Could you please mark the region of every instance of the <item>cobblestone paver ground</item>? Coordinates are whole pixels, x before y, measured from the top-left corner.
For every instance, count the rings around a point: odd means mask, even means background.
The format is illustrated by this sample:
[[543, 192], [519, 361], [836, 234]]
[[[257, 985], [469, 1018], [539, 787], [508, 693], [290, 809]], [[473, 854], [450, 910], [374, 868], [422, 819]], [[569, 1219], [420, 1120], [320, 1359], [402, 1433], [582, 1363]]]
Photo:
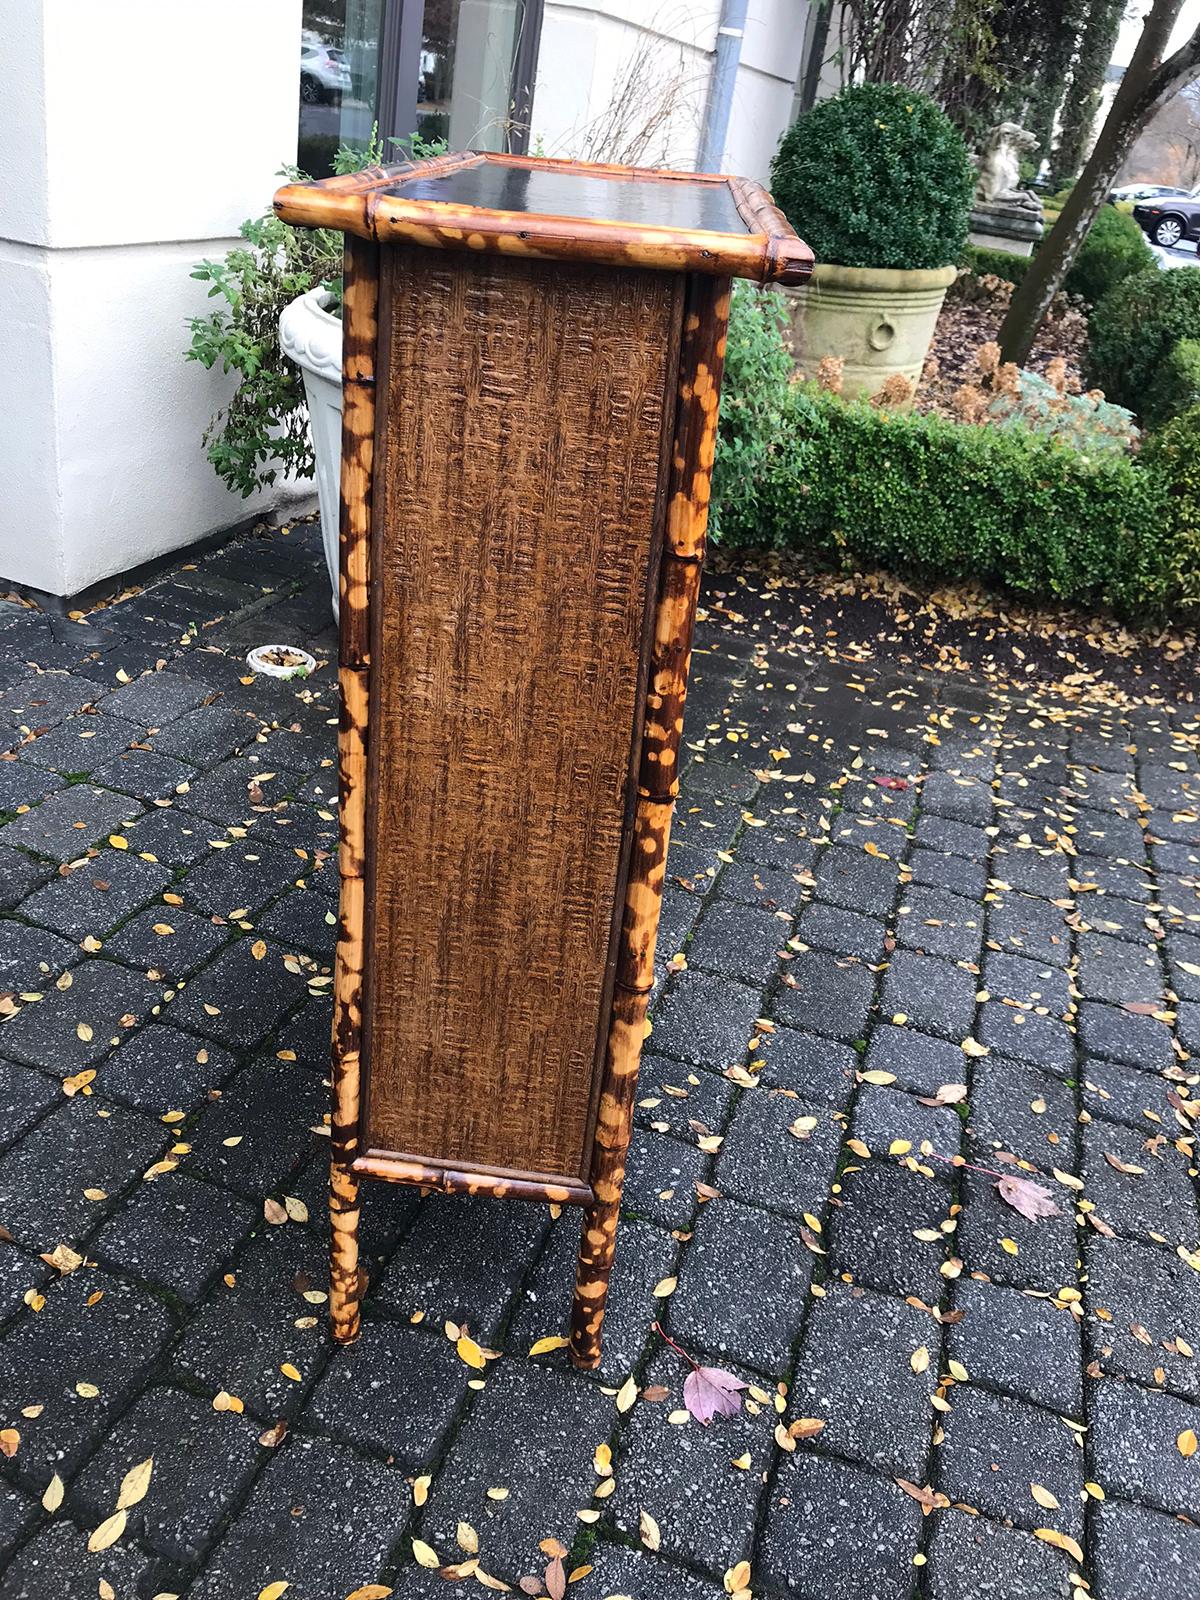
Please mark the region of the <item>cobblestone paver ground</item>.
[[[859, 598], [761, 573], [709, 575], [698, 638], [654, 1007], [602, 1370], [581, 1376], [534, 1342], [564, 1332], [577, 1217], [373, 1188], [364, 1215], [372, 1277], [363, 1342], [336, 1354], [324, 1339], [324, 1110], [336, 894], [333, 639], [314, 529], [229, 546], [78, 622], [0, 606], [0, 719], [14, 751], [0, 766], [0, 1223], [0, 1593], [8, 1600], [297, 1598], [471, 1596], [546, 1568], [539, 1540], [561, 1539], [578, 1599], [715, 1600], [733, 1590], [827, 1600], [1185, 1600], [1200, 1565], [1200, 1247], [1194, 1138], [1200, 1015], [1200, 729], [1178, 652], [1105, 654], [1086, 635], [1014, 634], [998, 615], [956, 618], [904, 595]], [[681, 1409], [686, 1365], [651, 1328], [656, 1316], [686, 1351], [743, 1379], [743, 1409], [703, 1429]], [[322, 665], [305, 683], [246, 681], [245, 649], [274, 639], [305, 643]], [[1051, 1191], [1056, 1214], [1030, 1221], [996, 1187], [1024, 1175]], [[110, 1536], [125, 1474], [152, 1456], [149, 1487]], [[447, 1323], [501, 1354], [482, 1373], [460, 1360]], [[449, 1581], [416, 1558], [460, 1567]]]

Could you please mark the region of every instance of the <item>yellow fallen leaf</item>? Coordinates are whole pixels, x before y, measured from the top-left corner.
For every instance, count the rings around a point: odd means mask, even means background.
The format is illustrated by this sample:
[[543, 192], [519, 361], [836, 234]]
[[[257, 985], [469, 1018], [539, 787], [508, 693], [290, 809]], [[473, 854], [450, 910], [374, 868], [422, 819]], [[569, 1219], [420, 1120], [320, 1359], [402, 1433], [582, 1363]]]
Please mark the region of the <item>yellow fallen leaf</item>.
[[289, 1580], [277, 1580], [265, 1586], [259, 1593], [257, 1600], [280, 1600], [280, 1598], [290, 1586]]
[[496, 1486], [487, 1488], [486, 1493], [487, 1497], [495, 1501], [504, 1501], [509, 1497], [510, 1489], [505, 1486]]
[[1070, 1554], [1074, 1560], [1082, 1566], [1084, 1562], [1083, 1552], [1077, 1542], [1069, 1536], [1051, 1528], [1034, 1528], [1034, 1536], [1045, 1542]]
[[418, 1506], [423, 1506], [428, 1498], [428, 1493], [432, 1480], [430, 1475], [424, 1474], [415, 1479], [413, 1485], [413, 1501]]
[[15, 1456], [20, 1444], [20, 1434], [18, 1430], [11, 1427], [0, 1429], [0, 1454], [8, 1458]]
[[478, 1343], [467, 1335], [461, 1335], [456, 1342], [456, 1350], [461, 1360], [467, 1365], [477, 1370], [483, 1370], [486, 1366], [486, 1359], [481, 1348]]
[[1046, 1509], [1059, 1509], [1060, 1503], [1055, 1495], [1041, 1484], [1035, 1482], [1031, 1484], [1031, 1495], [1038, 1505]]
[[153, 1469], [153, 1456], [150, 1456], [129, 1470], [123, 1478], [117, 1501], [117, 1509], [121, 1511], [125, 1510], [141, 1501], [147, 1492]]
[[280, 1369], [281, 1373], [292, 1381], [301, 1381], [301, 1375], [298, 1369], [290, 1362], [281, 1363]]
[[569, 1340], [564, 1336], [545, 1336], [536, 1340], [529, 1350], [529, 1355], [534, 1356], [558, 1350], [567, 1347]]
[[661, 1532], [658, 1524], [651, 1514], [643, 1509], [639, 1516], [639, 1533], [641, 1541], [649, 1550], [656, 1551], [660, 1548], [661, 1540]]
[[93, 1383], [85, 1380], [81, 1380], [75, 1383], [75, 1391], [83, 1398], [91, 1399], [98, 1397], [100, 1392], [98, 1387]]
[[244, 1403], [240, 1398], [221, 1389], [212, 1401], [212, 1408], [218, 1412], [229, 1412], [240, 1414], [244, 1411]]
[[619, 1412], [623, 1413], [628, 1411], [637, 1399], [638, 1389], [635, 1379], [630, 1375], [622, 1386], [616, 1398], [616, 1407]]
[[859, 1074], [861, 1081], [874, 1085], [883, 1086], [893, 1085], [896, 1081], [896, 1074], [878, 1069], [870, 1069]]
[[726, 1593], [733, 1594], [749, 1588], [751, 1577], [751, 1567], [749, 1561], [743, 1560], [724, 1572], [723, 1583]]
[[90, 1042], [93, 1038], [93, 1030], [90, 1024], [83, 1022], [77, 1024], [76, 1031], [77, 1037], [84, 1042]]
[[419, 1565], [428, 1569], [437, 1569], [441, 1563], [436, 1551], [426, 1542], [414, 1537], [411, 1542], [414, 1556]]
[[674, 1291], [677, 1285], [677, 1279], [672, 1275], [659, 1281], [655, 1286], [652, 1292], [655, 1298], [668, 1298]]
[[986, 1056], [990, 1053], [988, 1047], [971, 1036], [962, 1041], [961, 1047], [964, 1054], [974, 1058], [981, 1058]]
[[461, 1520], [457, 1523], [456, 1534], [456, 1541], [461, 1549], [469, 1555], [477, 1554], [479, 1546], [477, 1531], [469, 1524]]
[[950, 1359], [947, 1364], [950, 1375], [958, 1382], [965, 1382], [969, 1381], [969, 1373], [963, 1364], [954, 1359]]
[[42, 1497], [42, 1504], [45, 1510], [51, 1513], [55, 1512], [61, 1505], [64, 1497], [64, 1482], [56, 1471], [52, 1477]]
[[910, 1358], [910, 1365], [914, 1373], [921, 1374], [928, 1369], [930, 1357], [927, 1347], [921, 1346], [916, 1349]]
[[1015, 1241], [1007, 1237], [1003, 1237], [999, 1242], [1002, 1249], [1009, 1255], [1014, 1256], [1018, 1255], [1018, 1246]]
[[1176, 1446], [1180, 1455], [1187, 1460], [1196, 1454], [1198, 1444], [1196, 1430], [1189, 1428], [1180, 1433], [1176, 1440]]
[[127, 838], [120, 835], [114, 834], [109, 836], [108, 842], [112, 847], [122, 850], [127, 850], [129, 846]]
[[251, 946], [251, 953], [256, 961], [260, 961], [265, 958], [267, 951], [267, 947], [264, 940], [258, 938]]
[[125, 1530], [127, 1517], [125, 1510], [119, 1509], [100, 1524], [90, 1535], [87, 1542], [87, 1549], [91, 1552], [97, 1552], [108, 1548], [118, 1540]]
[[358, 1587], [344, 1598], [347, 1600], [385, 1600], [393, 1594], [393, 1590], [389, 1587], [376, 1583], [372, 1583]]

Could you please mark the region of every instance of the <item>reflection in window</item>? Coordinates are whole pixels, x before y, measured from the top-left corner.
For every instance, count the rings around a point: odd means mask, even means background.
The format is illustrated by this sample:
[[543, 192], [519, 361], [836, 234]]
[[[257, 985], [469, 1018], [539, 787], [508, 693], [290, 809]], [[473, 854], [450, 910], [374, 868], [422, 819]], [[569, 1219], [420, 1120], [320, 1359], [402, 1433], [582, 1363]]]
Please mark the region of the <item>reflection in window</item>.
[[513, 114], [512, 97], [513, 64], [524, 5], [521, 0], [425, 0], [417, 98], [417, 131], [425, 140], [445, 140], [450, 149], [507, 149]]
[[365, 149], [370, 137], [378, 100], [380, 43], [384, 0], [304, 0], [300, 46], [300, 88], [298, 164], [303, 171], [320, 178], [332, 173], [334, 153], [343, 142]]

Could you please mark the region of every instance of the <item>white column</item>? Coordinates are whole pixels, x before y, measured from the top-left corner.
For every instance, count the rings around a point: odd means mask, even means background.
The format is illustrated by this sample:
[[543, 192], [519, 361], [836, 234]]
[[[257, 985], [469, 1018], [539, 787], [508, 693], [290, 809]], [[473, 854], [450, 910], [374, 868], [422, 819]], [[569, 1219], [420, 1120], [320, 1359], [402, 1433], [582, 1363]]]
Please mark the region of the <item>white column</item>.
[[262, 505], [228, 493], [205, 458], [200, 435], [231, 389], [231, 380], [183, 360], [187, 316], [206, 308], [206, 286], [189, 278], [191, 264], [229, 249], [241, 221], [269, 205], [281, 163], [295, 158], [301, 0], [22, 0], [0, 29], [0, 172], [0, 326], [0, 579], [67, 595], [236, 523]]

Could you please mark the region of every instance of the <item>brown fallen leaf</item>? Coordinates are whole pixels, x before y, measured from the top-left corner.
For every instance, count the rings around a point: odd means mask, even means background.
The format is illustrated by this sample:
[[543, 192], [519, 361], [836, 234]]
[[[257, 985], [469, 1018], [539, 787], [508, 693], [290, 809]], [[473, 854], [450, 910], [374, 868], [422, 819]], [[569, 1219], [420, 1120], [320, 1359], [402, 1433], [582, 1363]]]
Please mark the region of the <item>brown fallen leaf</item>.
[[1145, 1174], [1146, 1169], [1138, 1165], [1126, 1162], [1109, 1151], [1103, 1151], [1103, 1155], [1106, 1162], [1116, 1170], [1124, 1174], [1139, 1176]]
[[920, 1486], [904, 1478], [893, 1479], [898, 1486], [921, 1506], [924, 1515], [928, 1515], [934, 1510], [948, 1507], [950, 1503], [946, 1495], [927, 1486]]
[[1035, 1220], [1063, 1214], [1048, 1189], [1027, 1179], [1006, 1175], [996, 1181], [996, 1188], [1003, 1200], [1028, 1219]]

